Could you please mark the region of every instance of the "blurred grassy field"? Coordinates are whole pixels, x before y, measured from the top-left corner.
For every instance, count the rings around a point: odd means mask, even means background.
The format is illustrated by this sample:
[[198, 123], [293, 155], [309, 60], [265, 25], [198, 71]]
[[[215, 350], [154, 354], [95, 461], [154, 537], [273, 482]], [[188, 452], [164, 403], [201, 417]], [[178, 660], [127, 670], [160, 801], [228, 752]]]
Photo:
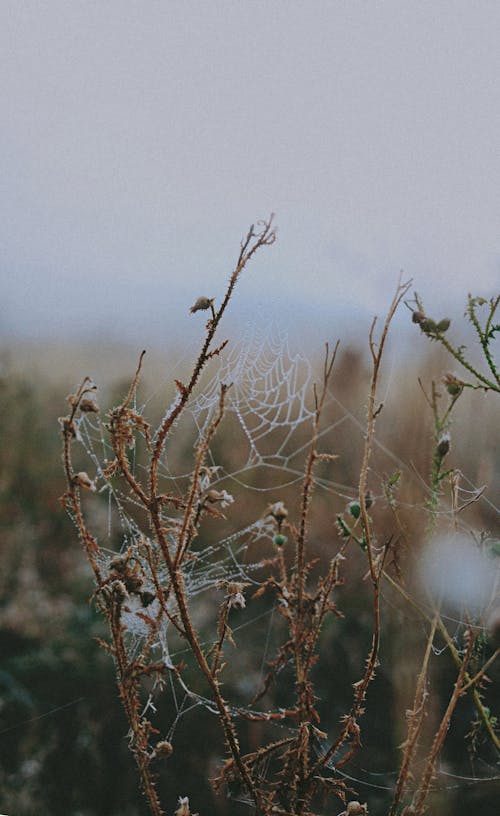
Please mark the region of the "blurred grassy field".
[[[58, 500], [64, 490], [58, 417], [65, 413], [65, 398], [83, 374], [91, 375], [101, 388], [100, 404], [104, 408], [123, 396], [137, 361], [137, 350], [125, 347], [44, 345], [5, 348], [1, 358], [0, 385], [1, 436], [0, 513], [2, 569], [0, 575], [0, 809], [6, 813], [27, 816], [142, 816], [147, 812], [139, 793], [125, 738], [126, 724], [115, 690], [113, 664], [93, 638], [104, 635], [102, 623], [88, 600], [93, 591], [91, 575], [73, 529]], [[432, 420], [417, 377], [428, 387], [451, 367], [445, 358], [429, 347], [425, 356], [410, 356], [384, 376], [385, 406], [379, 420], [369, 485], [378, 498], [372, 514], [377, 528], [389, 536], [396, 522], [381, 495], [382, 476], [401, 469], [400, 522], [405, 531], [401, 557], [418, 552], [426, 523], [424, 508], [432, 450]], [[333, 428], [322, 439], [322, 447], [340, 455], [334, 465], [322, 465], [319, 474], [326, 486], [316, 491], [310, 540], [314, 556], [329, 558], [336, 543], [335, 517], [355, 495], [360, 466], [369, 371], [365, 357], [357, 348], [342, 349], [324, 422]], [[386, 801], [391, 772], [397, 768], [397, 746], [404, 737], [404, 711], [408, 707], [414, 676], [412, 649], [422, 635], [415, 617], [406, 622], [396, 600], [387, 594], [384, 614], [389, 635], [365, 723], [364, 749], [358, 761], [364, 786], [377, 784], [376, 774], [384, 774], [380, 792], [380, 814]], [[498, 531], [498, 494], [500, 458], [500, 427], [495, 396], [466, 392], [456, 408], [449, 465], [461, 469], [464, 490], [486, 485], [484, 496], [467, 510], [466, 524], [478, 531]], [[322, 643], [327, 667], [318, 678], [324, 716], [333, 726], [350, 696], [350, 686], [363, 662], [370, 636], [362, 555], [356, 552], [349, 565], [350, 572], [339, 603], [350, 612], [337, 628], [326, 629]], [[160, 790], [172, 809], [178, 795], [189, 793], [193, 807], [203, 815], [238, 813], [241, 806], [213, 798], [206, 780], [223, 750], [217, 723], [206, 711], [197, 711], [179, 728], [173, 762], [161, 776]], [[159, 418], [175, 392], [167, 374], [181, 354], [174, 348], [167, 354], [149, 353], [140, 390], [143, 399], [154, 396], [149, 406], [153, 421]], [[435, 813], [462, 815], [480, 807], [483, 816], [496, 814], [494, 784], [463, 785], [454, 780], [450, 790], [434, 801]], [[471, 711], [463, 703], [444, 763], [457, 774], [471, 775], [464, 740]], [[283, 498], [292, 509], [297, 502], [298, 485], [264, 495], [249, 490], [238, 511], [238, 527], [259, 516], [268, 501]], [[246, 630], [246, 655], [238, 650], [232, 678], [250, 670], [248, 655], [259, 654], [267, 630], [257, 625]], [[452, 674], [445, 656], [436, 661], [435, 682], [445, 690]], [[231, 428], [221, 430], [215, 444], [227, 458]], [[159, 716], [169, 723], [173, 712], [166, 700]], [[183, 444], [180, 456], [189, 470], [190, 446]], [[189, 368], [186, 361], [176, 371], [176, 377]], [[320, 356], [312, 367], [320, 371]]]

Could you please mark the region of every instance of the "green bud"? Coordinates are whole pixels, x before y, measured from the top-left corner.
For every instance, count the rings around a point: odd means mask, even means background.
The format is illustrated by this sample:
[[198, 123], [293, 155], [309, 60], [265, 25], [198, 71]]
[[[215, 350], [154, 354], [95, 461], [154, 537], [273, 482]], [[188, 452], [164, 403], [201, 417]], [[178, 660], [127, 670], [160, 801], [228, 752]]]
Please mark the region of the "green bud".
[[285, 536], [281, 534], [274, 535], [273, 542], [276, 546], [281, 547], [285, 544], [287, 540], [286, 536]]
[[358, 519], [360, 516], [361, 510], [360, 505], [358, 501], [353, 501], [349, 503], [348, 507], [348, 511], [350, 514], [354, 519]]
[[437, 325], [437, 329], [440, 333], [444, 333], [445, 332], [449, 329], [451, 321], [447, 318], [445, 318], [440, 321]]
[[337, 515], [336, 519], [337, 521], [338, 529], [341, 536], [346, 538], [351, 536], [351, 531], [350, 529], [343, 519], [341, 515]]
[[437, 326], [435, 322], [430, 318], [426, 318], [420, 322], [420, 326], [423, 332], [427, 334], [437, 331]]
[[453, 374], [447, 373], [443, 378], [443, 383], [445, 384], [447, 392], [453, 397], [455, 397], [459, 395], [463, 389], [464, 383], [461, 381]]

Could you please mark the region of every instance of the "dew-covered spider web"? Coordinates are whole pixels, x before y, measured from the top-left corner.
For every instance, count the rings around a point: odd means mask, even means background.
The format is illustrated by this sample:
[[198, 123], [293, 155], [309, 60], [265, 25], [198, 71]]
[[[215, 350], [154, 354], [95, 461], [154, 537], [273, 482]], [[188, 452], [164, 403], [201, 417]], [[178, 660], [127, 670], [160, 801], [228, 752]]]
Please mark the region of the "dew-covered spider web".
[[294, 435], [301, 425], [312, 418], [311, 403], [311, 369], [307, 358], [299, 353], [291, 354], [286, 333], [275, 328], [272, 332], [254, 325], [247, 328], [240, 342], [225, 355], [216, 374], [190, 406], [189, 410], [198, 427], [200, 435], [204, 434], [218, 404], [221, 384], [230, 385], [225, 411], [234, 416], [248, 444], [248, 454], [243, 469], [266, 464], [286, 469], [296, 453]]
[[[251, 598], [264, 579], [268, 561], [274, 557], [273, 538], [277, 528], [267, 509], [289, 489], [300, 490], [314, 415], [313, 370], [305, 354], [290, 350], [287, 334], [277, 327], [248, 325], [238, 343], [227, 344], [213, 359], [174, 430], [160, 461], [161, 489], [182, 498], [189, 488], [195, 454], [219, 411], [221, 386], [228, 386], [223, 422], [207, 453], [196, 499], [200, 504], [209, 490], [218, 494], [214, 508], [221, 518], [208, 518], [191, 544], [191, 555], [182, 565], [184, 585], [196, 625], [203, 629], [202, 646], [208, 650], [216, 639], [218, 610], [230, 584], [241, 584], [248, 607], [231, 609], [230, 622], [235, 641], [244, 640], [246, 627], [261, 634], [258, 646], [248, 640], [245, 647], [256, 650], [254, 668], [237, 681], [238, 698], [231, 710], [234, 719], [269, 713], [269, 726], [287, 735], [295, 730], [276, 708], [255, 707], [250, 703], [261, 687], [276, 646], [274, 630], [280, 616], [274, 602], [253, 611]], [[199, 706], [217, 715], [215, 704], [190, 683], [189, 672], [173, 672], [178, 662], [189, 658], [189, 651], [170, 621], [178, 612], [173, 594], [168, 595], [166, 615], [156, 596], [156, 581], [168, 588], [170, 578], [160, 557], [154, 578], [150, 560], [160, 553], [144, 517], [143, 509], [123, 481], [105, 476], [106, 466], [114, 458], [104, 420], [84, 413], [78, 420], [78, 435], [95, 474], [96, 494], [88, 499], [100, 505], [92, 509], [99, 532], [101, 574], [117, 577], [114, 568], [117, 556], [126, 556], [128, 567], [138, 581], [138, 591], [130, 592], [122, 612], [122, 624], [127, 632], [127, 646], [130, 659], [139, 658], [154, 629], [151, 655], [167, 667], [167, 679], [158, 680], [146, 701], [144, 710], [154, 712], [159, 691], [170, 695], [173, 713], [165, 732], [169, 740], [186, 716]], [[327, 442], [333, 433], [348, 431], [362, 441], [364, 433], [364, 405], [355, 415], [331, 392], [325, 406], [332, 409], [319, 435], [319, 443]], [[315, 476], [315, 487], [331, 499], [344, 504], [357, 496], [357, 483], [337, 483], [334, 468], [322, 469]], [[391, 790], [396, 772], [389, 772], [377, 780], [363, 768], [345, 779], [365, 786]], [[177, 546], [183, 512], [166, 508], [162, 518], [172, 552]], [[376, 440], [382, 456], [415, 479], [412, 465]], [[139, 443], [129, 454], [135, 476], [140, 480], [148, 476]], [[473, 781], [497, 778], [494, 762], [478, 772]], [[135, 394], [133, 409], [145, 415], [148, 403]], [[328, 743], [317, 742], [318, 757], [328, 749]], [[456, 642], [465, 618], [457, 615]], [[445, 788], [449, 782], [443, 769], [439, 784]], [[366, 571], [366, 565], [358, 566], [360, 582]], [[179, 398], [177, 394], [166, 410], [167, 415]], [[425, 498], [417, 508], [424, 509]], [[464, 778], [456, 776], [456, 785]]]
[[[159, 467], [163, 488], [181, 494], [189, 484], [194, 453], [218, 410], [222, 383], [230, 386], [226, 398], [221, 444], [216, 438], [208, 453], [206, 473], [200, 481], [200, 496], [208, 489], [226, 488], [218, 510], [233, 519], [246, 490], [267, 494], [303, 478], [302, 465], [307, 448], [312, 418], [312, 383], [311, 367], [304, 353], [290, 353], [286, 332], [252, 325], [247, 327], [239, 343], [225, 347], [211, 365], [211, 372], [188, 405], [180, 423], [173, 429], [178, 437], [171, 446], [167, 445]], [[101, 516], [100, 564], [103, 574], [110, 573], [113, 557], [131, 551], [134, 568], [143, 578], [142, 591], [154, 595], [154, 584], [147, 577], [149, 570], [143, 544], [155, 545], [139, 520], [141, 509], [137, 500], [121, 482], [105, 476], [105, 467], [113, 458], [104, 422], [92, 415], [82, 414], [78, 428], [80, 439], [95, 468], [97, 492], [108, 499], [106, 526]], [[259, 511], [256, 518], [206, 544], [199, 535], [193, 547], [193, 557], [183, 567], [183, 576], [187, 595], [191, 600], [207, 592], [220, 601], [224, 594], [216, 589], [232, 581], [258, 586], [260, 582], [255, 576], [262, 570], [263, 561], [273, 553], [269, 546], [274, 532], [274, 522], [265, 512], [270, 500], [266, 496], [256, 505]], [[144, 618], [145, 612], [138, 596], [129, 600], [122, 619], [128, 631], [130, 654], [138, 654], [150, 630]], [[171, 546], [175, 548], [179, 526], [179, 515], [164, 515]], [[164, 619], [158, 644], [164, 656], [170, 653], [168, 642], [169, 623]], [[154, 599], [147, 607], [147, 616], [154, 618], [160, 607]], [[135, 472], [139, 480], [146, 472], [138, 453]], [[167, 571], [164, 566], [157, 571], [162, 584], [168, 585]], [[134, 409], [142, 414], [145, 408], [135, 397]]]

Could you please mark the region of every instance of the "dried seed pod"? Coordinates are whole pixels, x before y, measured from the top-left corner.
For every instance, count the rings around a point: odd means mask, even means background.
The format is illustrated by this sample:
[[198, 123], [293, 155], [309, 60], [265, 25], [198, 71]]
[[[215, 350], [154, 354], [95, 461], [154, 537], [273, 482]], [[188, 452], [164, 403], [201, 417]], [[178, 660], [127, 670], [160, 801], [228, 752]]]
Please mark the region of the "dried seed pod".
[[144, 581], [139, 575], [132, 574], [125, 577], [125, 584], [129, 592], [135, 594], [139, 593], [143, 585]]
[[109, 563], [110, 570], [117, 572], [121, 574], [127, 571], [128, 567], [128, 558], [121, 555], [113, 557]]
[[225, 490], [219, 491], [214, 489], [210, 489], [205, 496], [205, 500], [212, 504], [218, 503], [220, 502], [222, 508], [226, 508], [234, 502], [234, 497]]
[[155, 594], [147, 590], [145, 590], [140, 593], [140, 599], [143, 607], [147, 607], [155, 600], [156, 596]]
[[450, 434], [443, 434], [439, 439], [437, 447], [437, 451], [440, 457], [443, 458], [447, 455], [450, 449]]
[[362, 816], [362, 814], [367, 814], [368, 812], [366, 803], [362, 804], [358, 801], [353, 800], [347, 804], [346, 812], [346, 816]]
[[249, 585], [247, 583], [233, 582], [226, 583], [227, 593], [225, 599], [229, 609], [234, 608], [238, 608], [242, 609], [246, 607], [246, 602], [243, 594], [244, 588]]
[[128, 596], [127, 590], [124, 583], [120, 580], [117, 580], [112, 583], [111, 587], [114, 598], [121, 604]]
[[366, 509], [369, 509], [374, 505], [375, 501], [373, 497], [373, 495], [370, 490], [367, 490], [365, 494], [365, 505]]
[[190, 309], [190, 313], [194, 313], [200, 310], [208, 310], [213, 304], [215, 298], [209, 298], [206, 296], [200, 296], [193, 305]]
[[62, 428], [64, 433], [68, 435], [71, 439], [76, 439], [78, 435], [76, 427], [74, 422], [70, 421], [69, 417], [59, 417], [58, 421]]
[[88, 413], [99, 413], [99, 408], [96, 402], [89, 398], [81, 400], [79, 407], [81, 412]]
[[173, 747], [171, 743], [166, 740], [162, 740], [157, 743], [154, 750], [154, 756], [159, 759], [164, 758], [168, 758], [173, 752]]

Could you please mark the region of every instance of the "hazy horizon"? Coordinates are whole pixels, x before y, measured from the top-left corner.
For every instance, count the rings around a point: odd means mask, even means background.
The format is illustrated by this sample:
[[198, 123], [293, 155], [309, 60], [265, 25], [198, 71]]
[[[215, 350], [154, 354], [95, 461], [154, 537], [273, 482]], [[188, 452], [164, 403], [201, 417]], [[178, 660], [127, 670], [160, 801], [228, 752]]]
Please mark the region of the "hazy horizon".
[[207, 4], [66, 3], [52, 0], [48, 4], [5, 2], [0, 10], [2, 201], [1, 207], [3, 307], [0, 313], [0, 335], [5, 339], [66, 339], [101, 335], [133, 342], [163, 342], [183, 331], [196, 335], [195, 321], [187, 322], [187, 309], [200, 293], [220, 298], [242, 236], [251, 222], [276, 211], [278, 243], [255, 258], [238, 288], [233, 306], [234, 320], [242, 321], [264, 308], [298, 331], [329, 339], [382, 313], [389, 303], [401, 268], [438, 314], [459, 311], [469, 290], [491, 296], [499, 279], [500, 243], [500, 112], [495, 84], [500, 73], [499, 27], [500, 5], [484, 2], [398, 3], [215, 2]]

